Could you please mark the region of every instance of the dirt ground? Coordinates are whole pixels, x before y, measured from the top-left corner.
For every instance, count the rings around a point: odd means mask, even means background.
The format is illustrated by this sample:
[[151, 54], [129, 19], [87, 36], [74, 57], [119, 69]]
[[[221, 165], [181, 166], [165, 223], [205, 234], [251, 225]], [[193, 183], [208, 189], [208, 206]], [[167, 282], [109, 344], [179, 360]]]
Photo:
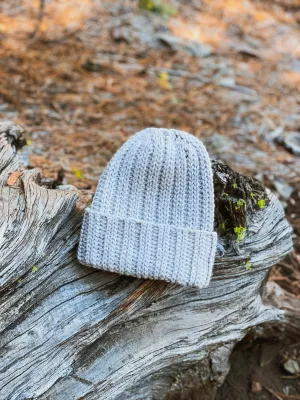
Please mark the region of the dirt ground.
[[[20, 123], [28, 130], [27, 144], [21, 154], [23, 162], [29, 168], [40, 167], [45, 175], [65, 184], [71, 184], [88, 191], [93, 192], [102, 171], [113, 154], [132, 133], [150, 126], [182, 129], [199, 137], [206, 145], [212, 159], [220, 159], [237, 171], [257, 178], [278, 195], [294, 230], [295, 250], [287, 259], [273, 268], [270, 278], [289, 290], [296, 296], [300, 297], [300, 158], [300, 5], [299, 0], [262, 0], [166, 1], [46, 0], [42, 9], [38, 0], [11, 0], [0, 2], [0, 118]], [[289, 357], [299, 362], [300, 338], [285, 336], [266, 342], [262, 338], [250, 343], [248, 338], [237, 347], [232, 357], [232, 368], [224, 385], [218, 395], [218, 400], [245, 399], [300, 399], [299, 376], [283, 371], [284, 358]], [[264, 354], [268, 357], [266, 362], [261, 360]]]
[[300, 387], [300, 383], [299, 376], [294, 376], [286, 372], [282, 366], [289, 356], [300, 361], [300, 344], [286, 338], [284, 341], [275, 338], [272, 340], [268, 339], [267, 341], [262, 340], [250, 341], [245, 340], [237, 346], [235, 351], [232, 355], [231, 364], [231, 370], [225, 382], [219, 391], [216, 400], [246, 400], [299, 399]]

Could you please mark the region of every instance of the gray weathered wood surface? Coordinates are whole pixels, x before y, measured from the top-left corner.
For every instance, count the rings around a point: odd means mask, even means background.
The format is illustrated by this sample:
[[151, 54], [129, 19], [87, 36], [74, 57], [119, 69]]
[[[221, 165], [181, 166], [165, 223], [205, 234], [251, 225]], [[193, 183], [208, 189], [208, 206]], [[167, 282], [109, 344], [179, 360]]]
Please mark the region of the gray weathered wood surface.
[[[88, 201], [77, 190], [49, 189], [43, 186], [40, 170], [26, 170], [13, 186], [7, 186], [9, 173], [21, 170], [15, 146], [20, 135], [18, 125], [0, 124], [0, 254], [1, 326], [0, 347], [0, 399], [53, 399], [58, 400], [87, 399], [162, 399], [169, 393], [180, 389], [180, 380], [184, 370], [202, 365], [203, 378], [221, 383], [228, 368], [228, 359], [234, 342], [241, 339], [249, 328], [265, 322], [283, 319], [283, 312], [261, 300], [262, 286], [269, 268], [291, 250], [291, 231], [278, 200], [269, 192], [270, 205], [249, 217], [249, 234], [240, 247], [240, 254], [225, 244], [225, 255], [216, 259], [212, 283], [207, 289], [186, 288], [163, 282], [143, 280], [95, 270], [81, 265], [76, 261], [76, 251], [83, 211]], [[246, 261], [251, 259], [252, 269], [246, 270]]]

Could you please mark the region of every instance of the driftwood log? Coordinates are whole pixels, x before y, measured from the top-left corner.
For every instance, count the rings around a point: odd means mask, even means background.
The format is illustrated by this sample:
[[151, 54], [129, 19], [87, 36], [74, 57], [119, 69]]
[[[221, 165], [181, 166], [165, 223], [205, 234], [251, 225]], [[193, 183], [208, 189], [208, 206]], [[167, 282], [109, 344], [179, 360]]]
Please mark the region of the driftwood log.
[[90, 200], [74, 188], [60, 186], [53, 188], [37, 169], [22, 170], [16, 150], [22, 143], [22, 127], [3, 122], [0, 126], [0, 281], [1, 298], [0, 377], [0, 398], [5, 400], [18, 399], [98, 399], [110, 400], [179, 398], [187, 386], [198, 386], [202, 393], [201, 399], [212, 399], [216, 388], [224, 379], [229, 367], [229, 356], [234, 344], [244, 336], [248, 329], [266, 322], [284, 321], [285, 313], [274, 305], [274, 301], [263, 301], [264, 283], [270, 267], [291, 250], [291, 229], [286, 220], [281, 205], [275, 196], [255, 180], [243, 177], [218, 163], [214, 163], [216, 202], [216, 228], [220, 234], [220, 247], [224, 249], [215, 261], [213, 281], [206, 289], [187, 288], [164, 282], [138, 279], [92, 269], [79, 264], [75, 256], [84, 208]]

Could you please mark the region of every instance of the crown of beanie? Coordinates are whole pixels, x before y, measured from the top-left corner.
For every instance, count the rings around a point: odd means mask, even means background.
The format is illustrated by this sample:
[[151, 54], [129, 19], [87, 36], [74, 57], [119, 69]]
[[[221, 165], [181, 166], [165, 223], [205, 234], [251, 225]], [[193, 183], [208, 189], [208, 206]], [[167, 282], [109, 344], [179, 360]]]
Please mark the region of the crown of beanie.
[[212, 172], [209, 156], [204, 146], [196, 137], [181, 131], [164, 129], [148, 128], [132, 136], [119, 150], [110, 161], [101, 177], [91, 206], [85, 210], [78, 251], [78, 259], [82, 264], [109, 271], [139, 277], [165, 280], [185, 285], [204, 287], [209, 284], [216, 251], [217, 235], [213, 230], [214, 220], [214, 202]]

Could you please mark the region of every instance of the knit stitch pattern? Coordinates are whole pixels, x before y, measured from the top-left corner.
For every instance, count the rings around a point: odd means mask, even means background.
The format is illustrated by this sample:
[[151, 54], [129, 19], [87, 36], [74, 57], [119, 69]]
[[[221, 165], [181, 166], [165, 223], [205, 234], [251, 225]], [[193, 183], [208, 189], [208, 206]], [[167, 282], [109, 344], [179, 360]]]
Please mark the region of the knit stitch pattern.
[[154, 279], [159, 279], [190, 286], [204, 287], [209, 284], [216, 252], [217, 234], [213, 232], [214, 218], [214, 200], [212, 171], [209, 157], [204, 146], [196, 137], [181, 131], [164, 129], [148, 128], [132, 136], [119, 150], [110, 161], [101, 177], [91, 206], [85, 210], [78, 251], [78, 258], [81, 263], [93, 267], [132, 276]]

